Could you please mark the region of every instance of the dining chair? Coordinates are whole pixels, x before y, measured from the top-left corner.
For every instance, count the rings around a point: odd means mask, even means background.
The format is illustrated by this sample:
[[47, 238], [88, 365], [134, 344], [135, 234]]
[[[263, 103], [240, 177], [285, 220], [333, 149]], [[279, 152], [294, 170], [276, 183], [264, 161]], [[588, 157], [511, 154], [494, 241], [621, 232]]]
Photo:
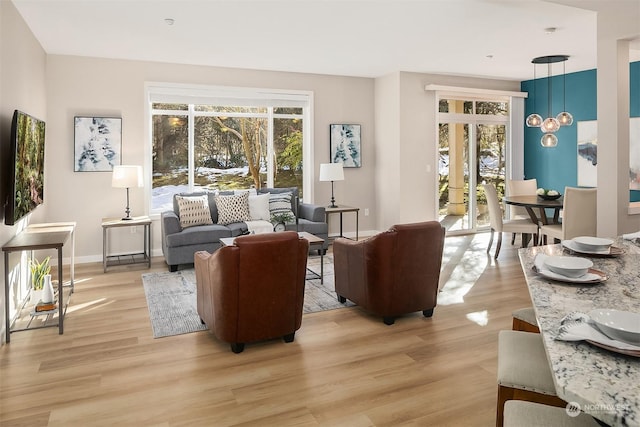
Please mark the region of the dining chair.
[[[536, 195], [537, 189], [537, 181], [534, 177], [533, 179], [521, 180], [507, 180], [507, 191], [509, 196], [532, 195]], [[525, 207], [510, 205], [510, 219], [516, 219], [531, 218], [527, 212]]]
[[542, 336], [538, 334], [520, 331], [506, 330], [500, 330], [498, 337], [498, 370], [497, 375], [498, 389], [496, 415], [496, 427], [503, 427], [505, 403], [510, 400], [519, 400], [539, 403], [559, 407], [566, 407], [567, 402], [557, 396], [552, 372], [545, 351]]
[[596, 210], [597, 198], [597, 189], [593, 188], [583, 188], [565, 187], [563, 209], [562, 222], [558, 224], [552, 224], [542, 225], [540, 229], [540, 234], [546, 245], [548, 237], [559, 240], [571, 239], [575, 237], [584, 236], [596, 236], [597, 232], [597, 215]]
[[489, 210], [491, 234], [489, 244], [487, 250], [488, 254], [493, 243], [494, 231], [498, 233], [498, 239], [494, 256], [497, 259], [501, 246], [503, 232], [520, 233], [522, 234], [523, 247], [527, 247], [529, 235], [533, 236], [533, 244], [537, 245], [538, 225], [533, 223], [530, 219], [503, 220], [503, 213], [498, 198], [496, 189], [493, 184], [483, 184], [484, 189], [486, 196]]
[[529, 307], [522, 308], [512, 311], [512, 330], [519, 331], [536, 333], [540, 332], [539, 328], [533, 307], [529, 306]]
[[562, 408], [531, 402], [512, 400], [505, 402], [504, 415], [504, 427], [527, 427], [550, 426], [575, 427], [598, 427], [601, 425], [592, 417], [582, 412], [572, 413], [570, 415], [566, 408]]

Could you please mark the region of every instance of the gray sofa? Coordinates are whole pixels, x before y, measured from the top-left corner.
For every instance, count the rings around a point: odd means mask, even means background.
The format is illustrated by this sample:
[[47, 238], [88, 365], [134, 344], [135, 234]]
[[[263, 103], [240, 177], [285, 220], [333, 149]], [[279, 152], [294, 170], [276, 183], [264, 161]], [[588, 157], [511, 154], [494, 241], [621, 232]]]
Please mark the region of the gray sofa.
[[[220, 247], [220, 238], [238, 236], [248, 232], [248, 228], [245, 222], [232, 223], [227, 225], [218, 224], [218, 213], [215, 201], [215, 192], [198, 192], [194, 193], [180, 193], [173, 196], [173, 210], [166, 211], [161, 214], [162, 251], [170, 271], [177, 271], [179, 264], [194, 264], [194, 253], [198, 251], [206, 251], [212, 253]], [[288, 188], [264, 188], [257, 190], [257, 194], [272, 193], [270, 194], [292, 192], [292, 210], [295, 216], [295, 223], [286, 224], [286, 230], [303, 231], [308, 232], [324, 239], [323, 252], [328, 248], [328, 228], [325, 215], [325, 208], [311, 204], [300, 203], [297, 186]], [[208, 195], [210, 213], [213, 223], [212, 225], [198, 225], [182, 229], [180, 224], [178, 204], [174, 196], [196, 196], [206, 194]], [[233, 192], [220, 191], [218, 195], [233, 194]]]

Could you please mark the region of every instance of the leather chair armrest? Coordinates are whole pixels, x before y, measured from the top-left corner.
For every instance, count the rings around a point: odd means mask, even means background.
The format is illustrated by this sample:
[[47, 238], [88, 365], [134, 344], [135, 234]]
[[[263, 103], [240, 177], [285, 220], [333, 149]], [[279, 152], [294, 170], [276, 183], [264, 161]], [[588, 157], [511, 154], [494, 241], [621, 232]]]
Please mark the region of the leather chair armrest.
[[365, 263], [366, 241], [355, 241], [338, 237], [333, 243], [335, 292], [340, 296], [347, 298], [357, 303], [361, 301], [366, 292], [366, 280], [365, 275], [366, 267]]
[[299, 209], [298, 216], [307, 220], [315, 222], [326, 222], [325, 207], [306, 203], [299, 203]]
[[162, 232], [163, 236], [181, 232], [182, 228], [180, 224], [180, 221], [177, 215], [174, 211], [165, 211], [161, 213], [161, 220]]

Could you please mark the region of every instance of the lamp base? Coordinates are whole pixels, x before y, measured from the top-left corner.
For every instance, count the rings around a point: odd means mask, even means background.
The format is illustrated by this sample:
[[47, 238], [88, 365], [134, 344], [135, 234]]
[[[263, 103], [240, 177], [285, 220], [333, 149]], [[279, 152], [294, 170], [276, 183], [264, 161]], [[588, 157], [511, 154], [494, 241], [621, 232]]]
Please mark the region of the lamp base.
[[121, 220], [131, 220], [134, 218], [130, 217], [125, 217], [121, 218]]
[[340, 206], [337, 205], [332, 203], [332, 204], [327, 206], [327, 208], [336, 208]]

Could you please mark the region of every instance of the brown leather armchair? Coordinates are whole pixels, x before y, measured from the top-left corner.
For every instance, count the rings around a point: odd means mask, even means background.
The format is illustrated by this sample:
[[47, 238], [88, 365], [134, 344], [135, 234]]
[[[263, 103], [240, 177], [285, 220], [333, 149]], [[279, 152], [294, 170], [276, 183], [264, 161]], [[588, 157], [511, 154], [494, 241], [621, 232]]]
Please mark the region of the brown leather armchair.
[[201, 319], [212, 331], [218, 339], [230, 343], [233, 353], [242, 353], [245, 343], [281, 337], [287, 342], [292, 342], [296, 331], [301, 327], [307, 258], [309, 243], [293, 231], [278, 232], [237, 237], [233, 246], [222, 247], [212, 254], [202, 251], [196, 252], [194, 258], [197, 286], [197, 311]]
[[370, 312], [383, 317], [384, 323], [388, 325], [393, 324], [396, 316], [422, 310], [424, 317], [431, 317], [436, 305], [445, 231], [439, 222], [429, 221], [420, 223], [395, 225], [388, 230], [363, 241], [355, 241], [344, 239], [336, 239], [333, 244], [335, 277], [335, 289], [339, 300], [343, 303], [348, 299]]

